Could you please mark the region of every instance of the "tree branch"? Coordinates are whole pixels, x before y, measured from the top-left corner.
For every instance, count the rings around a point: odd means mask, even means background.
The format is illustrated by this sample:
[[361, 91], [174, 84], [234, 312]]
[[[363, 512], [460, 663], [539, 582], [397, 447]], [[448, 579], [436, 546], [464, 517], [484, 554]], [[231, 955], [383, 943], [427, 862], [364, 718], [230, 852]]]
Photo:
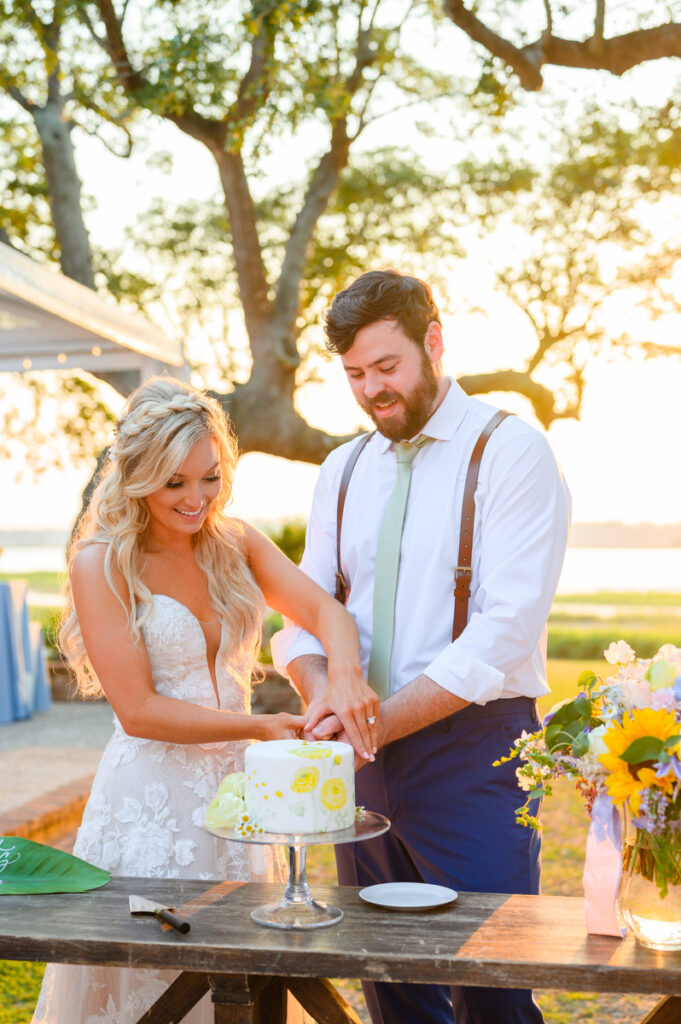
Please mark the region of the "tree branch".
[[350, 143], [345, 118], [334, 123], [329, 150], [323, 156], [315, 170], [306, 193], [304, 201], [290, 233], [280, 274], [275, 305], [286, 327], [292, 330], [298, 312], [299, 286], [306, 264], [309, 245], [319, 218], [326, 208], [344, 167], [347, 163]]
[[576, 415], [579, 410], [579, 405], [570, 405], [568, 409], [557, 411], [553, 392], [532, 379], [527, 373], [511, 370], [502, 370], [494, 372], [463, 376], [458, 379], [458, 383], [467, 394], [471, 395], [502, 391], [509, 391], [521, 394], [530, 400], [535, 414], [540, 423], [547, 429], [555, 419]]
[[[248, 70], [240, 82], [237, 97], [226, 120], [240, 122], [250, 119], [267, 94], [267, 71], [274, 52], [274, 42], [276, 33], [270, 16], [278, 4], [270, 4], [269, 9], [260, 15], [260, 25], [251, 47], [251, 60]], [[264, 87], [264, 96], [258, 96], [257, 88], [261, 83]]]
[[603, 40], [601, 46], [594, 46], [593, 40], [577, 41], [553, 37], [547, 41], [544, 50], [544, 62], [553, 65], [577, 68], [605, 70], [617, 76], [640, 64], [665, 57], [681, 57], [681, 23], [669, 23], [647, 29], [642, 29]]
[[23, 109], [29, 113], [32, 113], [36, 105], [25, 97], [19, 88], [13, 85], [6, 83], [0, 83], [3, 84], [5, 89], [8, 93]]
[[456, 25], [460, 28], [475, 42], [482, 44], [492, 55], [504, 60], [517, 74], [524, 89], [534, 92], [542, 88], [543, 81], [540, 69], [542, 61], [537, 63], [536, 48], [527, 47], [520, 49], [485, 25], [477, 16], [467, 9], [462, 0], [444, 0], [444, 8], [446, 13]]
[[210, 147], [217, 163], [226, 204], [229, 215], [232, 238], [232, 245], [240, 295], [244, 311], [246, 326], [252, 347], [263, 331], [264, 321], [272, 313], [272, 305], [268, 293], [269, 289], [257, 229], [256, 211], [250, 191], [241, 153], [225, 151], [222, 147]]
[[143, 90], [147, 83], [142, 73], [134, 69], [130, 61], [122, 34], [122, 22], [117, 15], [112, 0], [94, 0], [105, 28], [107, 51], [111, 60], [120, 83], [126, 93], [134, 93]]
[[[231, 117], [249, 117], [257, 98], [253, 86], [264, 73], [271, 32], [268, 20], [265, 16], [252, 46], [250, 66], [240, 86], [239, 95], [227, 117], [221, 120], [207, 119], [193, 109], [175, 113], [170, 112], [162, 114], [182, 131], [206, 146], [217, 162], [226, 205], [229, 213], [236, 270], [247, 329], [252, 343], [263, 330], [263, 319], [272, 313], [261, 249], [257, 233], [255, 210], [240, 151], [228, 150], [227, 144]], [[139, 104], [139, 94], [148, 84], [142, 73], [132, 67], [123, 38], [121, 21], [117, 16], [111, 0], [95, 0], [106, 30], [107, 48], [122, 87]]]
[[544, 6], [546, 17], [546, 25], [545, 36], [551, 36], [553, 32], [553, 16], [552, 11], [551, 4], [550, 0], [544, 0]]
[[[320, 161], [313, 174], [302, 205], [288, 239], [279, 280], [275, 305], [288, 334], [293, 337], [296, 317], [298, 313], [300, 282], [303, 276], [309, 247], [317, 221], [328, 205], [330, 198], [338, 183], [341, 172], [347, 164], [350, 147], [353, 140], [347, 131], [347, 113], [332, 121], [331, 142], [329, 148]], [[357, 32], [355, 56], [355, 64], [344, 85], [348, 105], [363, 83], [363, 72], [375, 59], [370, 43], [370, 30], [361, 28], [361, 18]], [[289, 345], [289, 351], [285, 354], [299, 362], [298, 350], [292, 351]]]
[[548, 65], [607, 71], [619, 77], [633, 67], [651, 60], [681, 56], [681, 23], [670, 22], [649, 28], [644, 28], [607, 39], [603, 37], [605, 18], [605, 0], [596, 0], [596, 12], [593, 36], [583, 40], [572, 40], [556, 37], [549, 29], [534, 43], [519, 47], [492, 30], [467, 8], [463, 0], [444, 0], [444, 10], [452, 21], [474, 41], [484, 46], [488, 52], [504, 61], [517, 75], [523, 88], [529, 91], [541, 89], [543, 82], [541, 67]]

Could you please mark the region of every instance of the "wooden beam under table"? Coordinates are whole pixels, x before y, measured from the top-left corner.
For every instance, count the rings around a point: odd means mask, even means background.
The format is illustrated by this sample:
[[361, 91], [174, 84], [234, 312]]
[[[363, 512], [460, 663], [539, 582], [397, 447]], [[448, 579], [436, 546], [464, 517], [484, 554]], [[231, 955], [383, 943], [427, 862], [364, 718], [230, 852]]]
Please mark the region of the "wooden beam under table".
[[642, 1021], [641, 1024], [678, 1024], [681, 1019], [681, 997], [671, 996], [662, 998]]
[[207, 974], [192, 972], [182, 972], [179, 976], [139, 1020], [136, 1024], [171, 1024], [171, 1022], [180, 1022], [210, 988], [210, 982]]
[[217, 975], [211, 976], [201, 973], [183, 972], [147, 1012], [139, 1020], [136, 1024], [178, 1024], [205, 994], [211, 988], [215, 1012], [215, 1024], [287, 1024], [287, 989], [318, 1024], [361, 1024], [361, 1020], [328, 979], [291, 978]]

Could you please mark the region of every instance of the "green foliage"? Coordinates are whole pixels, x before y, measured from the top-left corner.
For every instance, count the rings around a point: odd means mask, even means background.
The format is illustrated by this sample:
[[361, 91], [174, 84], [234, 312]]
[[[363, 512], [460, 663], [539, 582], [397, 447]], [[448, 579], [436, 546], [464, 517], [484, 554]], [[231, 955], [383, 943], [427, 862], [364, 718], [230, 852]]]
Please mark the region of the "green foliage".
[[58, 261], [58, 253], [52, 227], [48, 190], [41, 159], [39, 143], [34, 126], [27, 115], [6, 103], [1, 103], [0, 110], [11, 114], [0, 119], [0, 224], [10, 241], [25, 248], [40, 260]]
[[274, 542], [287, 556], [290, 560], [297, 564], [301, 561], [305, 546], [306, 525], [302, 522], [289, 522], [269, 530], [269, 536]]
[[17, 961], [0, 961], [0, 1024], [29, 1024], [37, 1001], [45, 967], [45, 964]]
[[592, 716], [592, 708], [591, 701], [582, 694], [572, 700], [560, 706], [554, 713], [545, 731], [546, 746], [551, 753], [563, 751], [579, 755], [580, 751], [575, 746], [578, 735], [590, 724]]
[[651, 658], [665, 642], [681, 647], [681, 627], [673, 633], [632, 629], [623, 631], [618, 628], [600, 628], [588, 629], [549, 628], [548, 652], [549, 658], [568, 659], [583, 659], [590, 658], [602, 660], [603, 652], [614, 638], [626, 640], [641, 658]]
[[[60, 372], [9, 374], [0, 383], [0, 396], [6, 395], [7, 399], [1, 403], [0, 420], [0, 457], [10, 457], [29, 436], [32, 442], [24, 447], [24, 459], [19, 472], [30, 472], [37, 476], [44, 469], [89, 459], [95, 451], [101, 451], [112, 441], [115, 416], [105, 397], [106, 390], [92, 378]], [[23, 391], [23, 399], [19, 409], [9, 397], [16, 396], [18, 388]], [[59, 438], [59, 445], [54, 442], [56, 433]]]

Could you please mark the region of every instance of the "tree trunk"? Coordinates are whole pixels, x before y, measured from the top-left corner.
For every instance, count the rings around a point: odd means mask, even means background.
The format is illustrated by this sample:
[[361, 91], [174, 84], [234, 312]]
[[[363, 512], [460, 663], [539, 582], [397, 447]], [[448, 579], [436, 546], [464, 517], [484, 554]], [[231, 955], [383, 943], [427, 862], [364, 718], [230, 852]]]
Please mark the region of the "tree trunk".
[[61, 104], [48, 103], [42, 108], [34, 107], [31, 111], [41, 142], [50, 203], [57, 241], [61, 251], [61, 266], [64, 274], [91, 289], [95, 288], [89, 237], [83, 220], [81, 204], [81, 182], [77, 173], [69, 123], [64, 119]]

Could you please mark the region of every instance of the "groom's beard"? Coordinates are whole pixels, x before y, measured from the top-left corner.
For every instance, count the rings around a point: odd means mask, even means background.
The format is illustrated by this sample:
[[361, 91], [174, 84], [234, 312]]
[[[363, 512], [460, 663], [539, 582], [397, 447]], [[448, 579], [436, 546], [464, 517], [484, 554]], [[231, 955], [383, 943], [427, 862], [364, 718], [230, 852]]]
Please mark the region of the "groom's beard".
[[[438, 382], [433, 372], [432, 366], [424, 351], [421, 373], [412, 390], [406, 395], [387, 389], [367, 401], [359, 403], [372, 420], [380, 433], [392, 441], [408, 440], [418, 434], [429, 418], [437, 395]], [[373, 411], [374, 404], [382, 404], [393, 400], [398, 402], [399, 406], [391, 417], [387, 419], [378, 418]]]

